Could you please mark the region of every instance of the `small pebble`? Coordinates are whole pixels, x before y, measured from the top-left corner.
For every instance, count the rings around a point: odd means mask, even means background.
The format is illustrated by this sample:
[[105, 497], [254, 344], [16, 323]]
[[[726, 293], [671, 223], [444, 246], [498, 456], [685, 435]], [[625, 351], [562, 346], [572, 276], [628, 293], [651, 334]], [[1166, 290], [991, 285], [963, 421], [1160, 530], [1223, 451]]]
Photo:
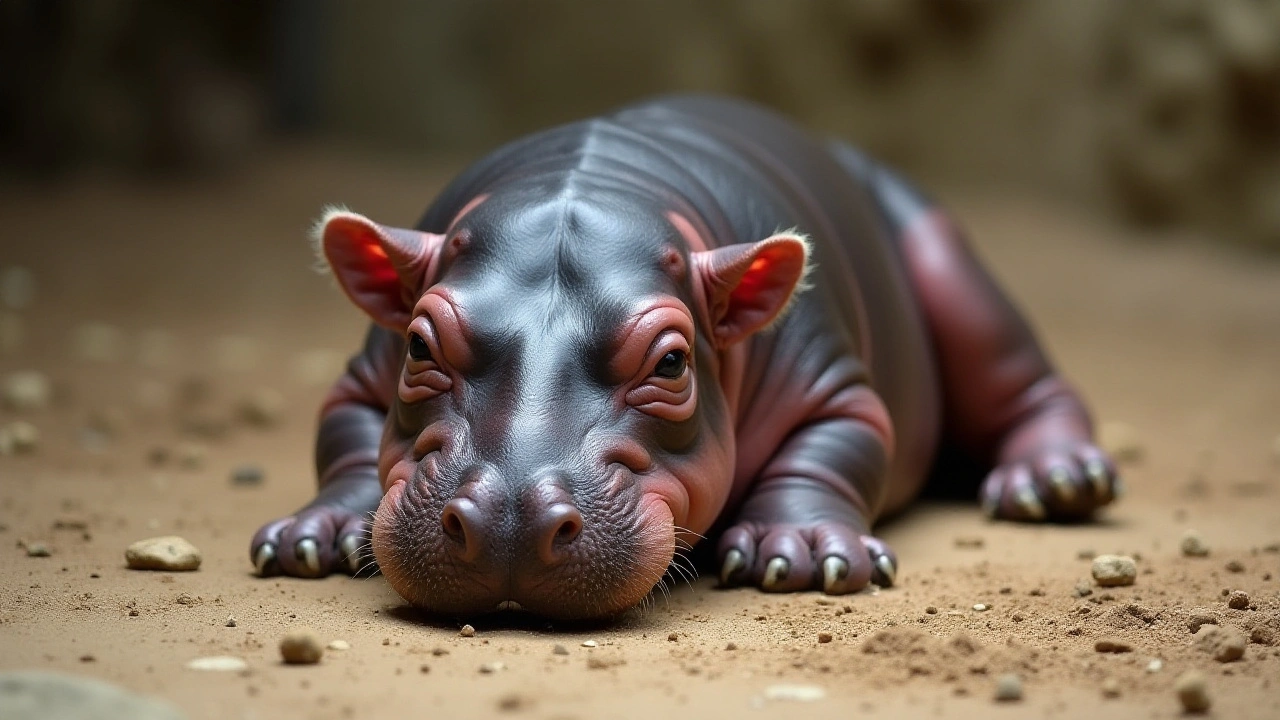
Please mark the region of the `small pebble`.
[[125, 558], [129, 568], [137, 570], [192, 571], [199, 569], [202, 559], [200, 551], [188, 541], [178, 536], [165, 536], [136, 541], [125, 550]]
[[977, 603], [972, 606], [972, 610], [979, 612], [984, 612], [988, 610], [989, 606], [983, 603]]
[[336, 639], [329, 642], [326, 647], [330, 650], [337, 651], [345, 651], [351, 648], [350, 642], [340, 639]]
[[1196, 530], [1190, 529], [1184, 532], [1180, 542], [1180, 548], [1183, 555], [1189, 557], [1203, 557], [1209, 555], [1210, 551], [1209, 547], [1200, 534]]
[[1159, 659], [1152, 659], [1145, 668], [1147, 673], [1155, 673], [1160, 672], [1163, 668], [1163, 661]]
[[261, 467], [254, 465], [245, 465], [235, 468], [232, 473], [231, 479], [232, 485], [244, 487], [257, 486], [262, 484], [265, 477], [265, 473]]
[[1245, 610], [1249, 608], [1250, 604], [1250, 596], [1245, 591], [1239, 590], [1235, 590], [1230, 593], [1227, 602], [1229, 608], [1237, 610]]
[[1087, 580], [1080, 580], [1075, 585], [1073, 589], [1074, 595], [1077, 597], [1087, 597], [1093, 593], [1092, 587]]
[[590, 648], [594, 648], [598, 646], [598, 642], [594, 640], [586, 640], [581, 643], [582, 647]]
[[1193, 611], [1192, 615], [1188, 618], [1187, 625], [1190, 632], [1195, 633], [1199, 631], [1201, 627], [1207, 624], [1212, 625], [1219, 625], [1219, 619], [1214, 615], [1202, 610], [1197, 611]]
[[1245, 566], [1239, 560], [1232, 560], [1226, 563], [1225, 568], [1228, 571], [1234, 573], [1239, 573], [1244, 572]]
[[960, 536], [953, 539], [953, 543], [956, 548], [965, 549], [980, 549], [984, 547], [985, 543], [985, 539], [980, 536]]
[[484, 674], [492, 674], [503, 670], [506, 668], [505, 663], [498, 661], [485, 663], [480, 666], [479, 671]]
[[46, 408], [49, 404], [52, 393], [51, 385], [48, 379], [43, 373], [36, 371], [21, 371], [11, 373], [6, 377], [0, 393], [4, 406], [11, 411], [20, 412], [37, 411]]
[[225, 627], [232, 628], [237, 627], [237, 620], [233, 617], [228, 617], [225, 623]]
[[1204, 713], [1211, 707], [1211, 700], [1207, 692], [1207, 682], [1205, 677], [1200, 671], [1190, 670], [1179, 675], [1174, 684], [1175, 691], [1185, 711], [1189, 713]]
[[552, 650], [553, 654], [562, 656], [569, 655], [569, 651], [564, 645], [560, 644], [555, 644]]
[[21, 454], [29, 454], [35, 452], [40, 442], [40, 432], [35, 426], [28, 422], [22, 421], [15, 421], [0, 428], [0, 455]]
[[728, 642], [724, 649], [727, 651], [734, 651], [738, 649], [737, 643], [732, 642]]
[[1229, 626], [1203, 625], [1196, 633], [1194, 637], [1194, 644], [1196, 648], [1204, 652], [1211, 654], [1216, 661], [1223, 663], [1233, 662], [1243, 657], [1248, 641], [1247, 637], [1240, 631], [1233, 627]]
[[1009, 673], [998, 677], [995, 690], [995, 700], [999, 702], [1005, 702], [1020, 701], [1023, 696], [1023, 687], [1021, 679], [1017, 674]]
[[667, 637], [668, 642], [674, 642], [678, 641], [678, 634], [672, 631]]
[[1084, 560], [1092, 560], [1097, 554], [1095, 550], [1085, 548], [1087, 549], [1081, 549], [1077, 551], [1077, 559]]
[[925, 613], [928, 614], [933, 615], [938, 613], [938, 608], [934, 606], [927, 606], [925, 609]]
[[218, 671], [227, 672], [244, 670], [248, 668], [247, 662], [241, 658], [230, 656], [211, 656], [193, 659], [186, 664], [187, 669], [202, 671]]
[[319, 662], [323, 655], [324, 649], [314, 632], [308, 628], [298, 628], [288, 633], [281, 639], [279, 647], [282, 658], [287, 664], [314, 664]]
[[272, 427], [278, 424], [283, 416], [287, 405], [285, 397], [278, 391], [271, 388], [260, 388], [241, 401], [237, 413], [240, 419], [247, 424], [255, 427], [264, 428]]
[[812, 702], [820, 700], [827, 696], [824, 688], [814, 685], [788, 684], [777, 684], [768, 686], [764, 689], [764, 699], [771, 701]]
[[1095, 651], [1102, 653], [1127, 653], [1133, 650], [1132, 644], [1122, 640], [1110, 638], [1099, 639], [1095, 643]]
[[472, 625], [468, 624], [464, 624], [459, 631], [459, 636], [467, 638], [474, 637], [476, 633], [475, 629]]
[[1107, 587], [1133, 585], [1137, 575], [1137, 568], [1134, 559], [1128, 556], [1112, 555], [1101, 555], [1093, 559], [1092, 570], [1093, 577], [1099, 586]]
[[26, 544], [25, 549], [28, 557], [34, 557], [43, 558], [51, 556], [51, 551], [48, 546], [43, 543], [36, 542]]
[[1112, 699], [1120, 697], [1122, 690], [1119, 680], [1112, 677], [1104, 680], [1101, 685], [1101, 692], [1104, 698]]
[[833, 638], [832, 634], [828, 632], [820, 632], [817, 636], [817, 640], [819, 644], [824, 644], [832, 642]]

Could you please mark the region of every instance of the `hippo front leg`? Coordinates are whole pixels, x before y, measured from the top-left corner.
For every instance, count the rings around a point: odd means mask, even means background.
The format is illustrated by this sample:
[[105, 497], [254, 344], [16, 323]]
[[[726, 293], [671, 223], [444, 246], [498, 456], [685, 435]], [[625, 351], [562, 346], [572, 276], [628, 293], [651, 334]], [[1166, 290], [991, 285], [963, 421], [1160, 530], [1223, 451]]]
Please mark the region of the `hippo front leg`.
[[266, 523], [252, 538], [249, 554], [259, 576], [282, 574], [297, 577], [323, 577], [335, 571], [353, 573], [376, 569], [370, 548], [372, 516], [383, 496], [378, 473], [378, 454], [390, 399], [389, 391], [405, 346], [402, 337], [383, 328], [373, 327], [368, 333], [363, 351], [355, 356], [325, 400], [317, 436], [315, 458], [319, 489], [316, 498], [292, 515]]
[[723, 534], [718, 545], [722, 585], [753, 584], [766, 591], [784, 592], [820, 589], [829, 594], [846, 594], [863, 589], [870, 581], [885, 588], [894, 582], [898, 561], [886, 544], [869, 534], [870, 527], [887, 478], [890, 445], [887, 421], [881, 402], [869, 388], [861, 384], [837, 395], [827, 406], [843, 406], [852, 412], [808, 423], [794, 433], [764, 469], [741, 508], [736, 523]]

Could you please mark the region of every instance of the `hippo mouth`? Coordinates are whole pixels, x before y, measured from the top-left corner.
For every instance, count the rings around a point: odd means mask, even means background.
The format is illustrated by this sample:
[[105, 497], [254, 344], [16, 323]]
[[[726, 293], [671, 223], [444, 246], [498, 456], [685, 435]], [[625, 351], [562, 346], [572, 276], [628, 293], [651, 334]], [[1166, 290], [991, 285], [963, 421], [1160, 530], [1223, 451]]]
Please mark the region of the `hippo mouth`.
[[[624, 491], [581, 508], [581, 521], [567, 538], [563, 524], [548, 544], [522, 542], [517, 512], [508, 515], [494, 527], [468, 528], [459, 542], [457, 528], [450, 529], [450, 499], [432, 495], [430, 482], [399, 480], [388, 488], [375, 515], [371, 543], [379, 567], [393, 589], [412, 605], [434, 613], [453, 616], [471, 616], [501, 611], [518, 610], [553, 619], [578, 620], [605, 618], [616, 615], [642, 602], [663, 578], [675, 554], [677, 540], [670, 506], [658, 496]], [[634, 488], [634, 484], [624, 483], [613, 486]]]

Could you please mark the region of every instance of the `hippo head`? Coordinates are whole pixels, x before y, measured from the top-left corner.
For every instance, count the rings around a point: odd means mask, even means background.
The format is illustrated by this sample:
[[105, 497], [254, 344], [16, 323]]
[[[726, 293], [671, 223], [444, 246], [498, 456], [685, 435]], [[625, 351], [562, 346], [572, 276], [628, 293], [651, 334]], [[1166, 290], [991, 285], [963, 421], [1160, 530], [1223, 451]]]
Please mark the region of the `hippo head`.
[[319, 246], [346, 294], [379, 324], [404, 336], [402, 362], [380, 449], [381, 502], [373, 524], [372, 547], [381, 570], [394, 589], [414, 605], [446, 614], [473, 614], [514, 606], [553, 618], [589, 618], [611, 615], [641, 602], [660, 582], [678, 551], [710, 528], [728, 499], [734, 475], [734, 398], [721, 387], [741, 370], [741, 340], [772, 323], [787, 306], [806, 270], [807, 243], [789, 232], [755, 242], [714, 248], [696, 215], [612, 188], [578, 184], [494, 192], [469, 203], [442, 234], [385, 227], [352, 212], [330, 211], [318, 227]]

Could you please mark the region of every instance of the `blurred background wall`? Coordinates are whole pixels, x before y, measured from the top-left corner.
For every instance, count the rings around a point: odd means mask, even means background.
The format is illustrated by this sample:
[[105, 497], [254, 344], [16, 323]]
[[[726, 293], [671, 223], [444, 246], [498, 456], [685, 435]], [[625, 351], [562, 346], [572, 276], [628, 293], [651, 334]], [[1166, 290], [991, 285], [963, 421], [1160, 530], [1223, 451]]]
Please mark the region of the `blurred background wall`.
[[1145, 224], [1193, 224], [1214, 229], [1214, 236], [1280, 250], [1280, 0], [263, 0], [5, 0], [0, 3], [0, 153], [5, 175], [26, 182], [108, 165], [142, 173], [234, 174], [274, 144], [300, 137], [456, 164], [516, 135], [662, 91], [712, 91], [752, 97], [797, 117], [815, 129], [845, 137], [928, 182], [1016, 184], [1103, 207]]

